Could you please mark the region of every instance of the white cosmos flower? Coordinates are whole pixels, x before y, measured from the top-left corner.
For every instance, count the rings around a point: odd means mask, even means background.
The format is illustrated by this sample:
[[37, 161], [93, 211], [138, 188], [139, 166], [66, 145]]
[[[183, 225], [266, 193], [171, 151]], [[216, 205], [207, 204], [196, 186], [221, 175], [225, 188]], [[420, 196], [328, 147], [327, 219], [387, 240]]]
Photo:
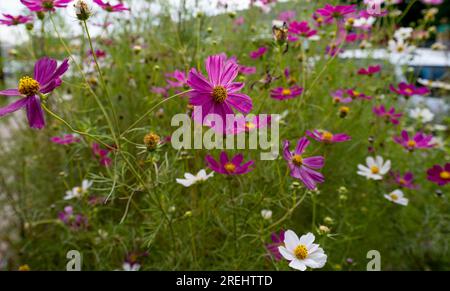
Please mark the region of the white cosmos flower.
[[198, 175], [194, 175], [190, 173], [185, 173], [185, 179], [181, 179], [177, 178], [176, 181], [178, 183], [186, 187], [189, 187], [195, 184], [196, 183], [205, 181], [214, 175], [212, 171], [210, 174], [206, 174], [206, 171], [203, 169], [196, 174]]
[[284, 235], [285, 235], [284, 244], [286, 245], [278, 247], [279, 252], [286, 260], [290, 261], [289, 267], [303, 271], [308, 267], [313, 268], [322, 268], [325, 264], [327, 260], [327, 255], [325, 254], [323, 249], [319, 247], [319, 244], [314, 244], [315, 237], [312, 233], [308, 233], [304, 235], [299, 238], [292, 230], [287, 230]]
[[394, 38], [397, 40], [406, 40], [410, 38], [412, 36], [413, 28], [409, 27], [402, 27], [398, 29], [397, 29], [394, 34]]
[[367, 17], [369, 18], [362, 17], [354, 20], [354, 22], [353, 26], [359, 28], [368, 28], [372, 27], [372, 26], [376, 20], [376, 18], [371, 16]]
[[261, 216], [264, 218], [262, 219], [269, 220], [272, 218], [272, 214], [273, 214], [271, 210], [266, 209], [262, 209], [264, 210], [261, 210]]
[[386, 173], [390, 171], [391, 165], [391, 161], [387, 159], [386, 163], [381, 156], [376, 156], [375, 160], [374, 158], [370, 156], [366, 158], [366, 162], [367, 166], [359, 164], [357, 173], [358, 175], [366, 177], [367, 179], [380, 180], [381, 180]]
[[403, 39], [400, 39], [396, 40], [389, 40], [388, 44], [388, 48], [391, 52], [396, 53], [403, 55], [407, 55], [411, 53], [415, 48], [415, 46], [410, 45], [406, 43]]
[[66, 196], [65, 194], [64, 200], [70, 200], [74, 198], [80, 198], [86, 194], [91, 186], [92, 186], [93, 182], [88, 180], [83, 180], [81, 186], [74, 187], [72, 190], [66, 191]]
[[424, 123], [426, 123], [432, 121], [434, 117], [434, 114], [427, 108], [416, 108], [411, 110], [409, 115], [410, 115], [411, 118], [419, 120]]
[[388, 200], [395, 203], [400, 205], [407, 206], [409, 201], [408, 199], [404, 197], [404, 193], [400, 190], [395, 190], [389, 194], [385, 194], [384, 197]]
[[126, 271], [139, 271], [140, 267], [141, 267], [140, 264], [137, 263], [131, 264], [128, 262], [124, 262], [122, 266], [123, 270]]

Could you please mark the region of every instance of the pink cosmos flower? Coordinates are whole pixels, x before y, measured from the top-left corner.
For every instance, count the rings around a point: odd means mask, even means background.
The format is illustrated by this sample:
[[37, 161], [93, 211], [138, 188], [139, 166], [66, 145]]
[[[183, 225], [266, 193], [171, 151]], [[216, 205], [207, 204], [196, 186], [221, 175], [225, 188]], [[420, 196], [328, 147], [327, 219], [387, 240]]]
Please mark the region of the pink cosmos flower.
[[166, 78], [166, 82], [168, 83], [170, 87], [175, 88], [181, 88], [187, 85], [187, 77], [185, 73], [181, 71], [177, 70], [176, 70], [173, 72], [165, 74]]
[[325, 50], [325, 53], [330, 56], [333, 57], [343, 52], [344, 50], [338, 46], [341, 44], [337, 43], [333, 43], [329, 45], [328, 44]]
[[396, 125], [399, 124], [399, 118], [401, 118], [403, 114], [401, 113], [395, 113], [395, 109], [396, 108], [392, 107], [387, 111], [384, 105], [379, 105], [381, 106], [374, 106], [373, 109], [373, 113], [379, 117], [385, 118], [385, 120], [390, 122]]
[[349, 89], [345, 92], [353, 99], [357, 99], [371, 100], [372, 98], [372, 97], [358, 91], [351, 89]]
[[403, 175], [402, 176], [399, 172], [395, 172], [391, 174], [393, 176], [394, 180], [399, 186], [403, 188], [414, 189], [418, 188], [419, 187], [414, 184], [413, 185], [414, 178], [413, 174], [411, 172], [407, 172]]
[[290, 34], [297, 35], [308, 38], [313, 36], [317, 34], [317, 31], [312, 29], [309, 25], [307, 21], [302, 21], [300, 22], [294, 21], [290, 23], [289, 26], [288, 30]]
[[345, 94], [345, 90], [341, 89], [339, 89], [334, 92], [331, 93], [332, 98], [334, 103], [349, 103], [353, 101], [354, 100], [350, 97], [345, 97], [346, 93]]
[[80, 142], [81, 140], [78, 136], [71, 134], [66, 134], [62, 136], [61, 137], [57, 136], [51, 138], [50, 141], [57, 144], [63, 145], [67, 145]]
[[292, 10], [287, 10], [289, 11], [283, 11], [278, 15], [277, 19], [281, 21], [286, 22], [288, 24], [293, 21], [296, 17], [296, 12]]
[[370, 66], [366, 69], [367, 68], [363, 68], [359, 69], [357, 73], [360, 75], [367, 75], [371, 76], [381, 71], [381, 67], [380, 65], [376, 65], [374, 66]]
[[443, 3], [445, 1], [443, 0], [421, 0], [422, 3], [429, 5], [439, 5]]
[[239, 72], [239, 66], [234, 60], [227, 60], [225, 54], [221, 54], [208, 57], [205, 64], [208, 75], [208, 79], [195, 69], [191, 69], [187, 82], [192, 89], [190, 93], [190, 104], [201, 108], [201, 115], [195, 109], [193, 113], [193, 119], [199, 123], [204, 124], [204, 118], [209, 114], [217, 114], [224, 122], [226, 119], [226, 115], [234, 115], [232, 108], [234, 108], [240, 112], [246, 114], [250, 112], [252, 108], [252, 101], [250, 97], [238, 92], [244, 87], [244, 83], [233, 82]]
[[[96, 49], [95, 51], [95, 55], [97, 59], [101, 59], [106, 57], [106, 51], [100, 49]], [[88, 54], [89, 56], [93, 56], [94, 53], [90, 50], [89, 49]]]
[[321, 169], [324, 165], [324, 158], [321, 156], [315, 156], [306, 158], [302, 156], [310, 142], [306, 137], [302, 137], [298, 142], [294, 152], [289, 151], [290, 142], [286, 139], [283, 143], [283, 154], [284, 158], [288, 163], [289, 168], [291, 172], [291, 176], [302, 181], [309, 190], [315, 189], [318, 183], [323, 183], [325, 180], [324, 176], [320, 173], [313, 169]]
[[63, 211], [58, 214], [58, 218], [65, 224], [73, 230], [77, 230], [84, 229], [88, 227], [88, 221], [86, 217], [80, 214], [74, 214], [73, 207], [71, 206], [66, 206]]
[[243, 16], [239, 16], [241, 17], [236, 18], [234, 22], [234, 25], [237, 26], [242, 26], [245, 22], [245, 18]]
[[163, 96], [164, 97], [168, 97], [168, 88], [164, 87], [152, 87], [151, 90], [152, 93]]
[[265, 47], [261, 47], [256, 50], [249, 53], [251, 54], [249, 54], [252, 59], [258, 59], [265, 55], [268, 49]]
[[22, 98], [4, 107], [0, 108], [0, 117], [1, 117], [16, 111], [22, 108], [26, 109], [28, 121], [31, 128], [42, 129], [45, 125], [45, 119], [41, 104], [40, 94], [48, 94], [61, 85], [62, 81], [60, 77], [69, 69], [68, 59], [64, 60], [61, 65], [57, 68], [57, 61], [46, 57], [44, 57], [36, 62], [34, 69], [34, 78], [26, 76], [20, 79], [17, 89], [9, 89], [0, 91], [0, 95], [9, 96], [21, 96]]
[[272, 243], [266, 244], [266, 248], [269, 252], [272, 256], [273, 255], [276, 261], [280, 261], [283, 258], [281, 254], [278, 249], [279, 246], [284, 246], [284, 235], [285, 231], [283, 230], [281, 230], [278, 234], [276, 233], [272, 233], [271, 236]]
[[351, 137], [348, 135], [343, 133], [333, 134], [331, 132], [323, 130], [315, 130], [311, 131], [307, 130], [306, 133], [308, 136], [319, 142], [322, 142], [328, 144], [344, 142], [351, 140]]
[[258, 129], [267, 127], [270, 124], [271, 120], [271, 116], [263, 115], [257, 115], [255, 116], [249, 116], [243, 117], [245, 116], [238, 117], [235, 123], [234, 123], [226, 129], [226, 133], [229, 134], [239, 134], [243, 132], [251, 132]]
[[205, 159], [207, 164], [209, 168], [215, 172], [226, 175], [240, 175], [245, 174], [253, 170], [252, 166], [255, 162], [251, 160], [243, 164], [243, 155], [239, 154], [235, 156], [230, 160], [229, 159], [227, 153], [223, 150], [220, 155], [220, 160], [216, 161], [211, 155], [207, 155]]
[[324, 17], [324, 21], [328, 23], [334, 19], [338, 21], [345, 19], [345, 17], [352, 13], [356, 12], [355, 5], [338, 5], [334, 6], [329, 4], [327, 4], [322, 8], [316, 9], [316, 13]]
[[94, 155], [94, 156], [98, 158], [101, 165], [107, 167], [111, 166], [112, 162], [112, 160], [109, 156], [110, 152], [110, 150], [101, 148], [99, 144], [97, 143], [93, 143], [92, 146], [92, 151]]
[[288, 88], [279, 87], [271, 90], [271, 98], [279, 100], [282, 100], [295, 98], [299, 96], [303, 93], [303, 88], [300, 87], [296, 85], [294, 87]]
[[115, 5], [110, 4], [110, 2], [104, 2], [101, 0], [92, 0], [97, 4], [104, 10], [108, 12], [116, 12], [129, 11], [130, 9], [128, 8], [121, 2]]
[[390, 88], [390, 90], [395, 93], [401, 95], [408, 98], [414, 95], [425, 95], [429, 93], [430, 92], [428, 88], [424, 87], [417, 87], [413, 85], [415, 84], [408, 84], [404, 82], [401, 82], [398, 86], [398, 88], [395, 88], [391, 83]]
[[422, 149], [431, 148], [435, 146], [436, 145], [432, 143], [433, 137], [432, 135], [426, 135], [420, 132], [415, 134], [414, 137], [411, 138], [406, 130], [402, 130], [401, 135], [402, 136], [397, 136], [393, 137], [394, 142], [401, 145], [406, 149], [410, 151], [412, 151], [416, 149]]
[[9, 14], [3, 14], [3, 15], [5, 19], [0, 19], [0, 24], [3, 24], [9, 26], [15, 26], [21, 24], [25, 24], [32, 21], [34, 17], [30, 16], [24, 16], [20, 15], [16, 16], [13, 16]]
[[257, 72], [257, 68], [255, 67], [250, 67], [252, 66], [246, 67], [248, 66], [241, 66], [243, 65], [239, 66], [239, 73], [243, 75], [251, 75], [256, 73]]
[[21, 0], [21, 3], [25, 5], [30, 11], [36, 12], [51, 11], [55, 11], [55, 8], [66, 8], [70, 2], [74, 1], [72, 0]]
[[450, 163], [446, 163], [445, 166], [435, 165], [427, 171], [428, 179], [430, 181], [440, 186], [443, 186], [449, 183], [450, 183]]

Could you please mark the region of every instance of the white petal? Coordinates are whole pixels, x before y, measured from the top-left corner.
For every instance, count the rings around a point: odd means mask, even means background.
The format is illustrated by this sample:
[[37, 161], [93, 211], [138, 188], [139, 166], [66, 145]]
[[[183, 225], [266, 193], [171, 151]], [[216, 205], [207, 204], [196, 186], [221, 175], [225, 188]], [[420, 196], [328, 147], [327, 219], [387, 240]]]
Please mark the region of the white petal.
[[399, 189], [396, 190], [392, 192], [392, 193], [396, 195], [400, 198], [404, 197], [404, 193]]
[[370, 156], [366, 158], [366, 163], [369, 168], [370, 168], [375, 165], [376, 165], [375, 160], [374, 161], [373, 157]]
[[383, 158], [380, 156], [376, 156], [376, 165], [378, 168], [382, 168], [383, 164]]
[[288, 251], [285, 247], [281, 246], [279, 246], [278, 249], [280, 253], [286, 260], [291, 261], [296, 259], [295, 255]]
[[305, 271], [306, 269], [306, 265], [301, 261], [297, 259], [296, 259], [292, 261], [291, 261], [289, 265], [290, 267], [301, 271]]
[[407, 198], [399, 198], [397, 201], [398, 204], [405, 206], [407, 206], [409, 201]]
[[185, 173], [184, 175], [186, 179], [193, 180], [197, 179], [196, 178], [195, 176], [190, 173]]
[[287, 249], [291, 252], [293, 252], [295, 249], [300, 243], [298, 236], [291, 230], [287, 230], [285, 233], [285, 237], [284, 242], [286, 246]]
[[391, 166], [391, 162], [389, 159], [382, 167], [380, 171], [380, 174], [384, 175], [385, 174], [390, 170]]
[[311, 233], [307, 233], [307, 234], [300, 237], [300, 244], [302, 244], [304, 245], [309, 249], [311, 245], [314, 241], [315, 240], [315, 236]]
[[195, 183], [195, 181], [194, 180], [180, 179], [178, 179], [177, 177], [176, 182], [186, 187], [189, 187]]

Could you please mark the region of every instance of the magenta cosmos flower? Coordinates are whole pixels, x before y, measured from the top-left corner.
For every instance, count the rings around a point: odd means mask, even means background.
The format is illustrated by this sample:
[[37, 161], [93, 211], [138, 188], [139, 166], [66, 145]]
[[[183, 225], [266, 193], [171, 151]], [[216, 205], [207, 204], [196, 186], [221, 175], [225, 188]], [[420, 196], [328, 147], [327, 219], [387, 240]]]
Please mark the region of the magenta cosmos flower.
[[429, 93], [430, 92], [428, 88], [424, 87], [417, 87], [413, 85], [415, 84], [410, 84], [403, 82], [401, 82], [398, 86], [398, 88], [395, 88], [391, 83], [390, 87], [390, 90], [395, 93], [401, 95], [405, 97], [410, 97], [413, 95], [425, 95]]
[[357, 73], [360, 75], [367, 75], [371, 76], [381, 71], [381, 67], [380, 65], [376, 65], [374, 66], [370, 66], [366, 69], [367, 68], [363, 68], [359, 69]]
[[406, 130], [402, 130], [401, 135], [402, 136], [397, 136], [393, 137], [394, 142], [401, 145], [406, 149], [410, 151], [412, 151], [416, 149], [422, 149], [431, 148], [435, 146], [436, 145], [432, 143], [433, 137], [432, 135], [426, 135], [420, 132], [415, 134], [414, 137], [411, 138]]
[[399, 120], [402, 116], [404, 114], [400, 113], [395, 113], [395, 108], [393, 107], [391, 107], [388, 111], [384, 105], [380, 105], [380, 106], [376, 107], [378, 106], [373, 107], [373, 113], [377, 116], [383, 118], [388, 122], [390, 122], [396, 125], [399, 124]]
[[351, 89], [349, 89], [345, 92], [353, 99], [358, 99], [371, 100], [372, 98], [372, 97], [358, 91]]
[[412, 173], [411, 172], [407, 172], [403, 175], [402, 175], [398, 172], [393, 172], [392, 175], [396, 184], [403, 188], [414, 189], [419, 188], [413, 183], [414, 181], [414, 177]]
[[203, 124], [205, 117], [209, 114], [218, 114], [224, 123], [226, 120], [226, 115], [234, 115], [233, 108], [242, 113], [246, 114], [250, 112], [252, 108], [252, 101], [250, 97], [238, 92], [244, 87], [244, 83], [233, 82], [239, 72], [239, 66], [234, 60], [227, 60], [224, 54], [209, 56], [206, 61], [206, 70], [208, 74], [208, 80], [195, 69], [191, 69], [187, 82], [192, 89], [190, 93], [190, 104], [201, 107], [201, 114], [196, 113], [199, 111], [194, 110], [193, 115], [193, 119], [198, 122]]
[[57, 8], [66, 8], [70, 2], [74, 1], [72, 0], [21, 0], [21, 3], [25, 5], [28, 9], [34, 12], [53, 11]]
[[345, 90], [341, 89], [339, 89], [334, 92], [331, 93], [331, 95], [333, 99], [333, 103], [337, 104], [338, 103], [349, 103], [353, 101], [354, 100], [350, 97], [345, 97], [346, 93], [345, 94]]
[[422, 3], [429, 5], [439, 5], [443, 3], [445, 1], [443, 0], [421, 0]]
[[53, 90], [61, 85], [62, 81], [60, 77], [66, 72], [69, 66], [68, 63], [68, 59], [64, 60], [62, 64], [57, 68], [57, 61], [46, 57], [37, 61], [34, 68], [34, 78], [26, 76], [20, 79], [17, 89], [9, 89], [0, 91], [0, 95], [9, 96], [21, 96], [22, 98], [0, 109], [0, 117], [12, 113], [22, 108], [26, 108], [28, 120], [31, 128], [42, 129], [45, 125], [45, 120], [43, 111], [41, 105], [40, 94], [46, 94], [52, 92]]
[[215, 172], [226, 175], [240, 175], [245, 174], [253, 170], [252, 166], [255, 162], [251, 160], [243, 164], [243, 155], [239, 154], [235, 156], [230, 160], [226, 152], [222, 150], [219, 161], [214, 160], [214, 159], [211, 155], [207, 155], [205, 159], [207, 164], [209, 168]]
[[104, 10], [108, 12], [116, 12], [129, 11], [130, 9], [125, 6], [122, 2], [120, 2], [115, 5], [110, 4], [110, 2], [105, 2], [101, 0], [92, 0], [97, 4]]
[[256, 50], [249, 53], [251, 54], [249, 54], [252, 59], [256, 59], [260, 58], [266, 53], [268, 49], [265, 47], [261, 47]]
[[316, 188], [317, 183], [322, 183], [325, 181], [324, 176], [320, 173], [313, 169], [321, 169], [324, 165], [324, 158], [321, 156], [315, 156], [306, 158], [302, 156], [310, 142], [306, 137], [302, 137], [298, 142], [298, 143], [293, 153], [289, 150], [290, 142], [287, 140], [284, 141], [283, 146], [283, 155], [288, 164], [291, 172], [291, 176], [302, 181], [308, 189], [312, 190]]
[[80, 142], [81, 140], [77, 135], [71, 134], [66, 134], [62, 136], [56, 136], [51, 138], [50, 141], [57, 144], [63, 145], [67, 145]]
[[24, 16], [20, 15], [16, 16], [13, 16], [9, 14], [3, 14], [4, 18], [5, 19], [0, 19], [0, 23], [9, 26], [13, 26], [21, 24], [25, 24], [31, 21], [32, 21], [33, 17], [31, 16]]
[[105, 166], [103, 167], [108, 167], [112, 164], [112, 160], [109, 156], [110, 154], [110, 150], [101, 148], [99, 144], [97, 143], [93, 143], [92, 146], [92, 151], [95, 157], [98, 158], [100, 165]]
[[445, 166], [435, 165], [430, 169], [427, 172], [428, 177], [427, 177], [429, 181], [433, 182], [439, 185], [439, 186], [443, 186], [450, 182], [450, 163], [446, 163]]
[[344, 19], [350, 14], [356, 12], [355, 5], [338, 5], [334, 6], [329, 4], [327, 4], [322, 8], [316, 9], [316, 13], [324, 17], [324, 21], [327, 23], [331, 22], [334, 19], [340, 21]]
[[243, 75], [251, 75], [256, 73], [257, 72], [257, 68], [256, 67], [248, 66], [244, 66], [240, 65], [239, 68], [239, 73]]
[[187, 85], [187, 78], [186, 73], [178, 70], [174, 70], [176, 71], [165, 74], [166, 78], [166, 82], [168, 83], [169, 87], [176, 88], [181, 88]]
[[312, 29], [309, 25], [307, 21], [303, 21], [299, 22], [295, 21], [289, 24], [289, 26], [288, 30], [290, 34], [289, 36], [289, 40], [293, 42], [297, 41], [299, 36], [307, 38], [311, 37], [317, 34], [317, 31]]
[[78, 230], [83, 229], [88, 227], [88, 221], [86, 217], [80, 214], [74, 214], [73, 207], [71, 206], [66, 206], [63, 211], [61, 211], [58, 215], [59, 220], [60, 220], [66, 225], [72, 229], [74, 230]]
[[319, 142], [322, 142], [327, 144], [345, 142], [351, 140], [351, 138], [349, 135], [342, 133], [334, 134], [328, 131], [322, 130], [316, 130], [318, 129], [311, 131], [307, 130], [306, 133], [308, 136]]
[[283, 258], [281, 254], [278, 249], [279, 246], [284, 246], [284, 235], [285, 231], [283, 230], [281, 230], [278, 235], [277, 233], [272, 233], [271, 236], [272, 243], [266, 244], [266, 248], [269, 252], [274, 257], [276, 261], [280, 261]]
[[279, 100], [282, 100], [295, 98], [299, 96], [303, 93], [303, 88], [300, 87], [296, 85], [294, 87], [288, 88], [279, 87], [272, 90], [271, 91], [271, 98]]
[[293, 21], [296, 17], [296, 11], [290, 10], [286, 11], [284, 11], [280, 12], [277, 18], [279, 20], [288, 23], [288, 24]]

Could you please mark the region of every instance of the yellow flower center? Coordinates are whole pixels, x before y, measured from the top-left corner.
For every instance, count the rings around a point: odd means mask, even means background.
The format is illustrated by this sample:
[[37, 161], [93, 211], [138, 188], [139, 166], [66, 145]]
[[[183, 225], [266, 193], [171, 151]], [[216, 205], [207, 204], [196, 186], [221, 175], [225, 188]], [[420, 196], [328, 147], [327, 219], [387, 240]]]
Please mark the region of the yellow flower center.
[[407, 183], [405, 179], [401, 178], [399, 181], [400, 184], [405, 185]]
[[406, 88], [405, 91], [407, 94], [412, 94], [413, 92], [413, 90], [409, 88]]
[[227, 89], [222, 86], [216, 86], [213, 90], [212, 96], [215, 102], [219, 103], [223, 103], [226, 99], [228, 96]]
[[292, 93], [293, 92], [289, 89], [283, 89], [282, 91], [282, 95], [285, 96], [291, 95]]
[[247, 122], [246, 124], [246, 128], [250, 130], [255, 128], [257, 126], [255, 124], [251, 122]]
[[316, 19], [317, 23], [319, 23], [319, 24], [323, 22], [323, 18], [320, 17]]
[[322, 136], [323, 140], [327, 141], [331, 141], [333, 138], [333, 134], [327, 131], [326, 131], [324, 132], [323, 132]]
[[372, 174], [378, 174], [380, 171], [380, 169], [376, 166], [372, 166], [371, 169]]
[[358, 91], [353, 91], [354, 96], [356, 97], [360, 96], [361, 93]]
[[344, 113], [348, 113], [350, 110], [350, 108], [346, 106], [343, 106], [339, 108], [340, 112]]
[[445, 180], [449, 180], [450, 178], [450, 172], [446, 171], [444, 171], [440, 173], [440, 178], [444, 179]]
[[303, 164], [303, 159], [301, 155], [294, 155], [292, 158], [292, 162], [295, 164], [293, 165], [300, 166]]
[[393, 193], [391, 193], [390, 196], [392, 200], [397, 201], [399, 197], [397, 197], [399, 196]]
[[397, 48], [397, 51], [400, 53], [404, 51], [404, 47], [401, 45], [400, 44]]
[[32, 78], [27, 76], [23, 77], [19, 80], [18, 88], [18, 91], [23, 95], [28, 96], [32, 96], [39, 92], [40, 86], [39, 82], [38, 82]]
[[224, 165], [225, 170], [229, 173], [234, 173], [236, 169], [236, 167], [233, 163], [229, 162]]
[[416, 142], [412, 140], [410, 140], [407, 142], [407, 146], [411, 148], [414, 148], [416, 146]]
[[308, 251], [306, 247], [306, 246], [301, 244], [296, 247], [294, 251], [294, 255], [299, 259], [302, 260], [306, 259], [308, 255]]

